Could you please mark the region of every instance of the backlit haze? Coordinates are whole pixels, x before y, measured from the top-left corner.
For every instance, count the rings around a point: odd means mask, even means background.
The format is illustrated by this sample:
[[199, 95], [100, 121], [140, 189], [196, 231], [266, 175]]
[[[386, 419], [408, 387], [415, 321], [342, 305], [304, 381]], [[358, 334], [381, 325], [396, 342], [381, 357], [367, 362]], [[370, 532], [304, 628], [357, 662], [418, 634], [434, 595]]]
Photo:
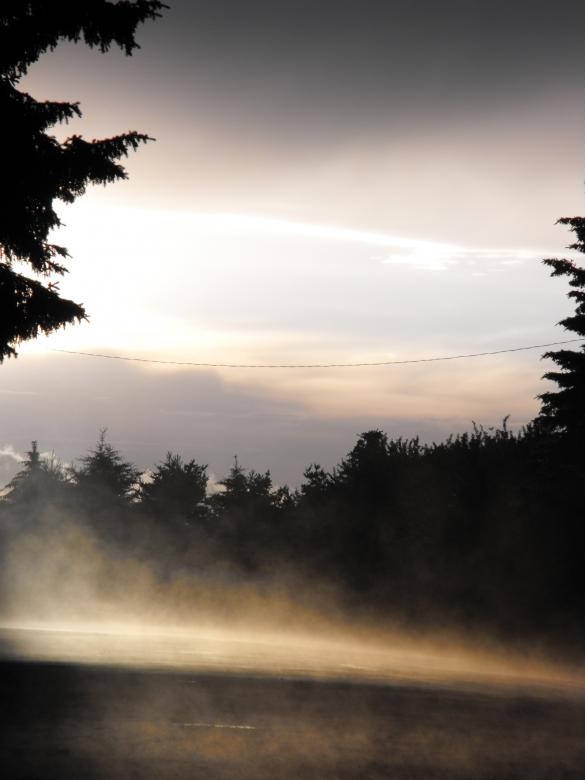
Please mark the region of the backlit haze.
[[114, 51], [106, 56], [66, 43], [36, 63], [22, 84], [35, 98], [80, 101], [85, 117], [55, 132], [101, 138], [135, 128], [158, 139], [127, 159], [128, 182], [93, 190], [62, 212], [65, 227], [54, 237], [71, 251], [70, 273], [61, 283], [62, 294], [86, 305], [91, 321], [26, 345], [1, 367], [1, 477], [9, 478], [32, 438], [67, 461], [82, 455], [105, 425], [112, 443], [144, 469], [170, 449], [208, 464], [217, 478], [225, 474], [236, 452], [244, 466], [272, 470], [276, 482], [300, 483], [303, 468], [316, 459], [329, 468], [353, 445], [357, 433], [373, 427], [430, 440], [470, 427], [472, 420], [491, 426], [509, 414], [512, 425], [521, 426], [537, 413], [536, 393], [543, 392], [541, 350], [439, 363], [368, 368], [288, 369], [191, 368], [130, 363], [55, 353], [59, 349], [168, 360], [214, 363], [343, 363], [400, 360], [494, 350], [561, 340], [566, 333], [554, 324], [570, 310], [564, 281], [551, 280], [540, 258], [563, 255], [570, 236], [554, 220], [583, 213], [585, 89], [582, 40], [585, 6], [576, 0], [496, 2], [457, 1], [317, 2], [192, 2], [170, 0], [171, 9], [157, 22], [139, 30], [140, 51], [130, 59]]

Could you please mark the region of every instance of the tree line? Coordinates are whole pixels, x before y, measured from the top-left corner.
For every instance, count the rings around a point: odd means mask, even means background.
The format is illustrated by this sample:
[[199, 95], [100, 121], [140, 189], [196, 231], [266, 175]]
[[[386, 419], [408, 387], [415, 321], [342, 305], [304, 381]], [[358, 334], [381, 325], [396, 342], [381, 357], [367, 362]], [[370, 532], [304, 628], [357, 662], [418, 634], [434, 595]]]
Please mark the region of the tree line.
[[585, 537], [582, 502], [583, 469], [568, 438], [535, 422], [515, 434], [505, 423], [496, 430], [479, 427], [436, 444], [424, 444], [414, 439], [392, 439], [379, 429], [362, 433], [349, 453], [330, 471], [315, 463], [308, 466], [299, 489], [274, 486], [269, 470], [263, 473], [245, 469], [236, 459], [217, 489], [209, 493], [207, 467], [170, 452], [152, 471], [142, 475], [101, 435], [95, 447], [74, 467], [66, 469], [54, 458], [41, 458], [36, 442], [0, 504], [3, 534], [27, 533], [56, 516], [71, 518], [90, 529], [105, 549], [150, 561], [163, 579], [181, 575], [206, 576], [222, 563], [240, 578], [266, 582], [293, 576], [335, 586], [347, 608], [387, 615], [416, 626], [435, 620], [521, 636], [570, 632], [579, 638], [585, 590], [582, 560]]

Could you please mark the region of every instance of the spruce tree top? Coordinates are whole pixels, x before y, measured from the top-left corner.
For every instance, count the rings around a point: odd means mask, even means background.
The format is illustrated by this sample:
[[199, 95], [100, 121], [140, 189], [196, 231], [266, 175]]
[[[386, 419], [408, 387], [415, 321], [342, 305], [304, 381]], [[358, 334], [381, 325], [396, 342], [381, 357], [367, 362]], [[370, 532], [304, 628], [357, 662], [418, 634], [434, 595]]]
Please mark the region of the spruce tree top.
[[[124, 0], [116, 3], [105, 0], [3, 0], [0, 7], [0, 156], [5, 197], [0, 214], [0, 363], [6, 356], [16, 356], [17, 344], [86, 317], [83, 305], [61, 298], [56, 283], [48, 281], [48, 276], [67, 272], [63, 262], [68, 256], [67, 248], [48, 242], [49, 231], [62, 225], [53, 206], [56, 200], [71, 204], [91, 184], [105, 184], [126, 178], [126, 172], [118, 161], [147, 140], [149, 136], [132, 131], [107, 139], [88, 141], [75, 134], [62, 143], [48, 132], [54, 126], [82, 115], [77, 103], [38, 101], [16, 88], [17, 82], [43, 53], [55, 48], [61, 40], [80, 41], [105, 53], [115, 43], [129, 56], [138, 47], [134, 35], [139, 23], [157, 17], [166, 5], [156, 0]], [[14, 262], [27, 263], [39, 278], [25, 276], [14, 269]]]
[[[576, 302], [575, 314], [562, 320], [559, 324], [583, 338], [583, 343], [579, 350], [558, 350], [545, 353], [543, 357], [551, 358], [561, 370], [547, 372], [543, 378], [556, 382], [559, 388], [556, 392], [546, 392], [540, 395], [542, 406], [538, 421], [548, 429], [557, 432], [582, 437], [585, 433], [585, 269], [576, 265], [574, 261], [567, 259], [549, 259], [542, 261], [552, 268], [552, 276], [568, 276], [571, 288], [567, 296]], [[566, 217], [560, 219], [559, 223], [568, 225], [575, 234], [577, 240], [568, 246], [585, 254], [585, 217]]]

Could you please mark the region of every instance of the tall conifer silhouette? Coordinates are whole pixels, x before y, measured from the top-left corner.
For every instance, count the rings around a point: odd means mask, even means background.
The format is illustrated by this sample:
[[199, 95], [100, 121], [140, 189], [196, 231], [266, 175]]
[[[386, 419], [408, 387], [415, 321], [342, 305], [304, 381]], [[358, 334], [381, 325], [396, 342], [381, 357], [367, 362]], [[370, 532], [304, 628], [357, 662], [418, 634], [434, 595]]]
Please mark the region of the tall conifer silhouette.
[[[77, 134], [60, 143], [49, 131], [54, 126], [82, 116], [78, 103], [38, 101], [16, 88], [18, 81], [42, 54], [53, 49], [62, 41], [83, 41], [89, 46], [105, 52], [115, 43], [129, 56], [138, 47], [134, 35], [138, 23], [158, 17], [165, 5], [155, 0], [125, 0], [115, 3], [104, 0], [86, 0], [76, 3], [65, 0], [4, 0], [0, 5], [0, 152], [3, 190], [2, 207], [0, 211], [0, 362], [6, 357], [15, 356], [18, 343], [86, 318], [84, 306], [61, 297], [54, 278], [67, 272], [63, 262], [68, 256], [67, 248], [48, 242], [49, 231], [62, 225], [54, 207], [54, 200], [71, 203], [91, 184], [105, 184], [126, 178], [126, 172], [118, 161], [150, 138], [134, 131], [106, 139], [87, 141]], [[22, 274], [13, 267], [16, 262], [29, 264], [34, 277]]]
[[[543, 377], [557, 383], [559, 390], [540, 394], [542, 405], [539, 421], [552, 430], [576, 435], [585, 433], [585, 268], [579, 266], [569, 259], [549, 259], [542, 261], [552, 268], [551, 276], [567, 276], [572, 290], [567, 294], [576, 304], [575, 313], [559, 322], [565, 329], [583, 337], [584, 341], [579, 350], [562, 349], [545, 353], [544, 357], [552, 359], [561, 370], [547, 372]], [[575, 233], [577, 239], [569, 248], [585, 253], [585, 217], [566, 217], [559, 220], [561, 224], [569, 225], [571, 231]]]

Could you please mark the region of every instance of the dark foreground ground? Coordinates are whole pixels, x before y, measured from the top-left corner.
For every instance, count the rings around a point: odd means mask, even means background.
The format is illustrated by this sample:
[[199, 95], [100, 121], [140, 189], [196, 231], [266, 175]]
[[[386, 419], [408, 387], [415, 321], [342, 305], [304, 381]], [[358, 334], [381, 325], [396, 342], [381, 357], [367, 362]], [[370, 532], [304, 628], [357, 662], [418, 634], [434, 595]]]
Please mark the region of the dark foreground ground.
[[5, 662], [0, 664], [2, 727], [0, 741], [2, 778], [59, 778], [227, 778], [286, 778], [324, 780], [331, 778], [385, 778], [419, 780], [436, 778], [527, 779], [585, 778], [585, 700], [574, 697], [549, 698], [491, 691], [482, 693], [442, 688], [374, 685], [122, 669], [101, 666]]

